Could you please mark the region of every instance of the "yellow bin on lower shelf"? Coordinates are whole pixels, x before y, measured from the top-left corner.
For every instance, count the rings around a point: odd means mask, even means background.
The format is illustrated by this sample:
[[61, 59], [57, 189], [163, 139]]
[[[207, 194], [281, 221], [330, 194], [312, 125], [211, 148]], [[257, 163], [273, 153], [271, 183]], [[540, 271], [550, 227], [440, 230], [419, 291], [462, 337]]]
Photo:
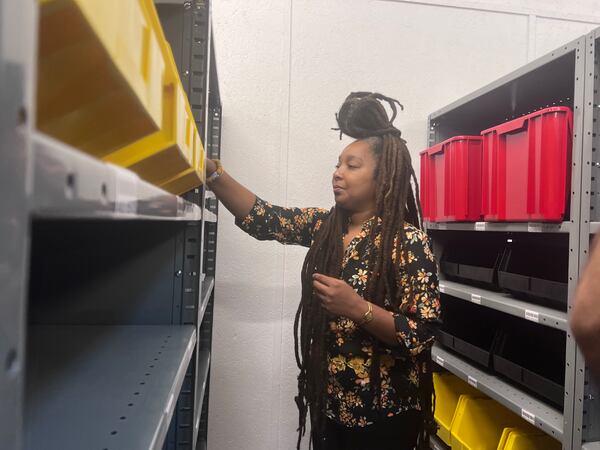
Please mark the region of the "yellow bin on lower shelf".
[[504, 428], [515, 427], [522, 423], [522, 419], [498, 403], [491, 399], [478, 398], [467, 395], [461, 395], [451, 427], [451, 446], [453, 450], [497, 450]]
[[453, 374], [447, 373], [433, 373], [433, 380], [436, 397], [435, 408], [435, 419], [440, 427], [437, 434], [444, 443], [451, 446], [451, 425], [459, 400], [460, 396], [466, 394], [475, 397], [484, 397], [484, 395], [474, 388]]
[[141, 138], [158, 130], [162, 124], [163, 102], [163, 76], [165, 64], [157, 36], [148, 20], [145, 8], [138, 0], [40, 0], [40, 13], [37, 90], [37, 126], [43, 132], [97, 157], [102, 157]]
[[560, 442], [550, 436], [531, 426], [521, 426], [514, 428], [505, 428], [504, 430], [499, 444], [496, 450], [559, 450], [563, 447]]

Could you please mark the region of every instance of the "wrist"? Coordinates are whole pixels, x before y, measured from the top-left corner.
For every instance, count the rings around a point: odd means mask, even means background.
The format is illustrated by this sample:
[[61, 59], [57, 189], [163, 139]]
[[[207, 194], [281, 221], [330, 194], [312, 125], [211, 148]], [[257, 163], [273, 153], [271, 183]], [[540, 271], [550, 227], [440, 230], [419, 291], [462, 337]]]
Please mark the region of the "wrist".
[[355, 300], [351, 309], [349, 318], [354, 321], [358, 323], [362, 321], [368, 311], [368, 302], [358, 294], [355, 294]]
[[213, 174], [217, 169], [216, 165], [212, 160], [208, 159], [206, 165], [206, 175], [209, 176]]
[[221, 163], [220, 160], [216, 159], [214, 160], [210, 160], [210, 165], [214, 166], [214, 169], [211, 173], [207, 164], [207, 183], [214, 181], [223, 174], [223, 168]]

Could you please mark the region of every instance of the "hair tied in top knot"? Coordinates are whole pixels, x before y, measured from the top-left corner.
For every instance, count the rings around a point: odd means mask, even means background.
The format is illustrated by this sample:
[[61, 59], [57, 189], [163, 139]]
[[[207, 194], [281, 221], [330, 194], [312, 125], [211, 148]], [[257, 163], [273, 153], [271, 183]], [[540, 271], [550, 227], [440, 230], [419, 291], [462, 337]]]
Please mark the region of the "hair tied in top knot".
[[[401, 110], [405, 109], [399, 101], [378, 93], [362, 92], [353, 92], [346, 98], [339, 111], [335, 116], [339, 127], [332, 130], [340, 130], [340, 139], [345, 134], [356, 139], [362, 139], [375, 136], [381, 136], [389, 134], [401, 137], [401, 131], [394, 127], [393, 122], [397, 115], [397, 105]], [[388, 118], [387, 111], [381, 102], [386, 102], [392, 111], [392, 117]]]

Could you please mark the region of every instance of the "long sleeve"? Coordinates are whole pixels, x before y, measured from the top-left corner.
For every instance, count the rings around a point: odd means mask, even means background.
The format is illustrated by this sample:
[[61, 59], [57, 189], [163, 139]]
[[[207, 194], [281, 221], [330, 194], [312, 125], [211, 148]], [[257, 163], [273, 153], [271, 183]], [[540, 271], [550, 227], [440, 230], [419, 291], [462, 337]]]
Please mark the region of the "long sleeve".
[[404, 312], [394, 314], [396, 334], [401, 346], [407, 350], [410, 355], [415, 356], [433, 345], [434, 337], [434, 328], [439, 322], [441, 309], [440, 303], [439, 285], [436, 260], [431, 250], [428, 236], [420, 230], [408, 226], [405, 231], [405, 238], [402, 249], [397, 249], [400, 255], [402, 271], [401, 275], [402, 285], [398, 287], [401, 294], [400, 310]]
[[312, 243], [315, 234], [329, 214], [329, 210], [318, 208], [290, 208], [272, 205], [257, 196], [254, 206], [248, 215], [242, 219], [236, 218], [235, 223], [240, 229], [259, 240], [275, 240], [283, 244], [291, 244], [309, 247]]

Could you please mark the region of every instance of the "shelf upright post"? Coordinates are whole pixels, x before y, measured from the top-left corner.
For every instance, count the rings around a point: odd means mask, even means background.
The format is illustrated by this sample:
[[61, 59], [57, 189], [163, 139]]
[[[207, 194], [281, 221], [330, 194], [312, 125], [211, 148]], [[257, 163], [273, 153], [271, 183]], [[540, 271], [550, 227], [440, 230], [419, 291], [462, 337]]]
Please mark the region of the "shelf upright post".
[[[600, 158], [597, 151], [600, 146], [597, 122], [600, 115], [598, 108], [600, 101], [598, 90], [600, 86], [599, 78], [600, 74], [599, 58], [600, 54], [600, 28], [597, 28], [584, 37], [581, 53], [581, 59], [585, 61], [584, 70], [578, 76], [584, 81], [583, 122], [581, 133], [583, 143], [582, 148], [582, 161], [580, 185], [581, 197], [579, 267], [579, 273], [583, 273], [589, 255], [592, 231], [590, 227], [591, 222], [598, 222], [599, 212], [598, 193], [598, 186], [600, 174]], [[573, 443], [573, 449], [579, 450], [585, 442], [600, 441], [600, 384], [590, 374], [581, 351], [577, 349], [573, 364], [575, 369]], [[569, 311], [573, 308], [570, 302]]]
[[37, 40], [37, 2], [0, 0], [0, 92], [0, 339], [0, 432], [0, 440], [3, 449], [21, 448], [23, 431], [26, 329], [25, 322], [27, 300], [26, 283], [28, 265], [28, 178], [31, 147], [30, 139], [35, 115], [33, 104], [35, 68], [35, 47]]
[[[571, 226], [569, 230], [568, 295], [568, 318], [572, 310], [574, 297], [579, 277], [581, 203], [582, 199], [581, 192], [581, 182], [582, 160], [584, 141], [583, 131], [585, 94], [584, 90], [585, 60], [585, 36], [576, 41], [575, 58], [575, 66], [573, 100], [573, 139], [571, 168], [570, 217]], [[564, 421], [563, 449], [577, 449], [581, 447], [574, 444], [574, 425], [577, 420], [575, 394], [575, 388], [577, 375], [576, 370], [576, 363], [577, 345], [569, 327], [567, 326], [566, 341]]]

